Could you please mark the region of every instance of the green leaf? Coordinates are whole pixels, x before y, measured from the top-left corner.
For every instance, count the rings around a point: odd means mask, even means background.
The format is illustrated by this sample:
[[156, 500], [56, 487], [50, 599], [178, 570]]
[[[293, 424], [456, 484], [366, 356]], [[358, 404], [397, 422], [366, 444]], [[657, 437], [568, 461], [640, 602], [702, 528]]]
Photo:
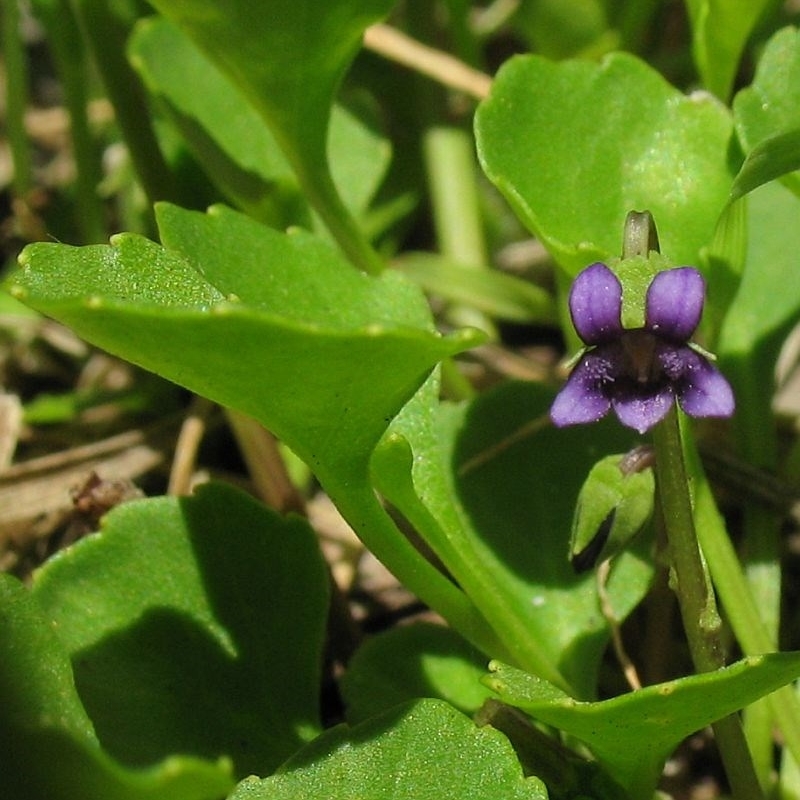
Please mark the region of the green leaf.
[[686, 736], [766, 695], [797, 678], [800, 673], [800, 653], [773, 653], [744, 659], [716, 672], [692, 676], [652, 686], [601, 702], [578, 702], [544, 680], [496, 662], [485, 682], [506, 702], [523, 709], [536, 719], [571, 734], [588, 745], [597, 759], [618, 782], [635, 798], [651, 798], [667, 757]]
[[[132, 61], [151, 92], [161, 99], [209, 175], [229, 197], [256, 218], [282, 229], [293, 223], [309, 225], [310, 220], [294, 174], [265, 122], [232, 81], [224, 74], [176, 27], [164, 19], [151, 18], [142, 21], [136, 28], [129, 47]], [[333, 179], [348, 207], [358, 215], [363, 214], [387, 168], [391, 153], [388, 143], [339, 106], [335, 106], [332, 114], [329, 146]]]
[[494, 82], [490, 97], [481, 104], [476, 115], [476, 133], [480, 160], [487, 175], [511, 203], [524, 223], [539, 236], [571, 278], [588, 263], [619, 255], [621, 233], [628, 210], [650, 210], [656, 222], [663, 254], [676, 264], [698, 264], [700, 249], [710, 242], [719, 215], [727, 199], [732, 179], [728, 151], [732, 128], [728, 111], [710, 95], [683, 96], [646, 64], [627, 54], [612, 54], [599, 65], [581, 62], [552, 63], [537, 56], [514, 57], [501, 68]]
[[[512, 661], [583, 697], [595, 696], [598, 665], [609, 636], [608, 627], [600, 612], [595, 576], [576, 576], [568, 561], [568, 546], [574, 507], [583, 478], [600, 455], [625, 449], [634, 443], [629, 433], [610, 423], [556, 431], [547, 418], [552, 392], [535, 384], [513, 383], [484, 394], [469, 406], [442, 406], [436, 412], [420, 392], [393, 424], [392, 431], [377, 450], [372, 464], [377, 486], [418, 531], [490, 623]], [[646, 593], [653, 568], [636, 548], [620, 557], [612, 569], [608, 590], [617, 616], [622, 620]], [[517, 434], [533, 421], [525, 439]]]
[[76, 685], [103, 747], [129, 765], [144, 766], [179, 751], [207, 758], [231, 757], [240, 778], [253, 772], [266, 774], [319, 732], [319, 683], [328, 591], [326, 571], [313, 533], [302, 519], [283, 520], [239, 491], [222, 485], [209, 485], [189, 499], [161, 498], [122, 505], [106, 517], [102, 533], [84, 540], [50, 562], [37, 574], [33, 592], [73, 661]]
[[263, 120], [230, 80], [213, 65], [180, 30], [166, 20], [153, 16], [143, 20], [136, 26], [129, 44], [129, 57], [151, 94], [158, 98], [210, 177], [227, 196], [255, 218], [279, 228], [308, 222], [307, 206], [300, 192], [295, 175]]
[[738, 427], [743, 437], [749, 461], [764, 465], [773, 463], [776, 445], [774, 431], [770, 436], [767, 422], [772, 416], [771, 401], [776, 361], [787, 336], [800, 318], [800, 296], [794, 289], [797, 279], [797, 250], [800, 246], [800, 232], [796, 223], [800, 209], [800, 200], [780, 184], [769, 184], [756, 190], [748, 199], [749, 214], [748, 246], [744, 272], [739, 289], [726, 315], [717, 347], [721, 368], [732, 382], [736, 394]]
[[542, 288], [520, 278], [494, 270], [465, 268], [463, 264], [456, 264], [438, 255], [422, 252], [405, 254], [392, 265], [424, 289], [449, 301], [475, 308], [499, 319], [516, 322], [544, 325], [557, 323], [556, 305], [553, 296]]
[[51, 624], [30, 592], [11, 576], [0, 574], [0, 703], [4, 711], [0, 718], [0, 768], [3, 778], [3, 790], [8, 796], [37, 800], [216, 800], [233, 787], [229, 762], [223, 760], [213, 763], [189, 757], [172, 755], [160, 763], [141, 769], [125, 768], [102, 750], [76, 690], [69, 659]]
[[[797, 132], [800, 128], [800, 31], [787, 27], [775, 33], [768, 43], [759, 61], [752, 85], [740, 91], [734, 99], [733, 106], [736, 130], [743, 148], [749, 157], [745, 165], [749, 173], [754, 173], [760, 184], [791, 169], [797, 169]], [[795, 193], [800, 193], [800, 174], [787, 175], [787, 183]], [[736, 179], [746, 187], [746, 177], [752, 185], [754, 179], [747, 176]], [[755, 165], [747, 164], [754, 159]]]
[[349, 800], [356, 798], [375, 800], [440, 800], [445, 797], [467, 800], [547, 800], [547, 792], [537, 778], [524, 778], [513, 750], [504, 736], [489, 727], [478, 728], [466, 717], [442, 701], [422, 700], [389, 712], [355, 727], [339, 726], [327, 732], [285, 764], [278, 773], [264, 780], [253, 778], [243, 781], [229, 800]]
[[156, 210], [165, 249], [132, 234], [113, 238], [111, 247], [75, 248], [49, 244], [31, 245], [20, 258], [24, 267], [11, 278], [11, 292], [32, 306], [68, 324], [88, 340], [222, 404], [249, 414], [270, 429], [306, 462], [373, 553], [388, 565], [409, 589], [434, 607], [473, 642], [493, 643], [496, 639], [465, 594], [415, 549], [376, 500], [368, 474], [369, 456], [390, 422], [440, 360], [478, 342], [480, 334], [464, 331], [442, 338], [433, 329], [430, 312], [422, 294], [395, 272], [374, 278], [352, 271], [334, 248], [307, 232], [278, 233], [226, 208], [215, 208], [205, 215], [162, 204]]
[[511, 22], [529, 41], [533, 50], [549, 58], [558, 59], [581, 55], [596, 56], [619, 47], [619, 32], [610, 28], [603, 2], [599, 0], [538, 0], [521, 3]]
[[270, 127], [285, 156], [291, 164], [308, 198], [354, 263], [370, 272], [379, 272], [383, 265], [367, 244], [338, 195], [332, 180], [327, 157], [327, 134], [331, 107], [342, 77], [360, 47], [363, 30], [389, 12], [393, 4], [391, 0], [338, 0], [326, 4], [324, 14], [315, 0], [266, 0], [255, 5], [247, 0], [154, 0], [155, 7], [180, 27], [229, 77], [259, 112]]
[[635, 450], [628, 454], [607, 456], [594, 465], [582, 487], [577, 501], [570, 544], [570, 560], [576, 571], [581, 572], [621, 552], [642, 529], [649, 519], [653, 511], [655, 483], [653, 472], [648, 465], [637, 469], [634, 459], [641, 455]]
[[308, 463], [328, 473], [343, 464], [352, 472], [354, 461], [363, 464], [390, 420], [438, 360], [474, 342], [472, 335], [441, 338], [430, 329], [429, 313], [420, 293], [393, 273], [377, 280], [353, 273], [337, 252], [314, 236], [298, 231], [286, 236], [221, 206], [204, 215], [161, 204], [156, 211], [164, 247], [125, 233], [113, 238], [111, 246], [76, 248], [50, 244], [32, 245], [22, 256], [23, 269], [12, 277], [12, 293], [32, 306], [72, 326], [79, 334], [115, 353], [210, 398], [256, 417], [282, 438]]
[[762, 185], [794, 171], [800, 168], [800, 128], [761, 140], [747, 155], [731, 189], [730, 201], [733, 202]]
[[744, 47], [757, 22], [769, 6], [774, 5], [774, 0], [687, 0], [686, 4], [688, 9], [693, 32], [692, 49], [695, 62], [704, 87], [724, 101], [728, 100]]
[[445, 700], [465, 714], [474, 714], [491, 694], [481, 682], [486, 666], [486, 657], [451, 629], [440, 625], [421, 623], [391, 629], [367, 641], [354, 655], [340, 683], [347, 710], [347, 719], [352, 723], [359, 722], [415, 698], [437, 698]]

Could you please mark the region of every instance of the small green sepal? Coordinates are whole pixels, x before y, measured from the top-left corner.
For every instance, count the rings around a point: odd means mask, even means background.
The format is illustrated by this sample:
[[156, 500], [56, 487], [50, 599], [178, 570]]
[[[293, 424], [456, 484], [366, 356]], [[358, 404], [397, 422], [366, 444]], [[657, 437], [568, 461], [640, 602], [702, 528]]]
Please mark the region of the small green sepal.
[[647, 523], [652, 514], [654, 494], [654, 479], [652, 467], [652, 451], [645, 447], [638, 447], [626, 454], [609, 455], [597, 462], [590, 472], [579, 494], [572, 526], [569, 559], [576, 572], [581, 573], [622, 551]]

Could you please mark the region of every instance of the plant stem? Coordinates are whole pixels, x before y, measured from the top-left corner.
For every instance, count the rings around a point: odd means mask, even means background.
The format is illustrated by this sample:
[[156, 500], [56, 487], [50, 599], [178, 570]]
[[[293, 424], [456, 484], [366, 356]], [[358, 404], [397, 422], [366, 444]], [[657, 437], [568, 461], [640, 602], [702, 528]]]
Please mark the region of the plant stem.
[[[488, 263], [477, 184], [475, 154], [472, 140], [465, 130], [453, 126], [433, 125], [423, 135], [423, 147], [437, 241], [440, 252], [451, 262], [466, 269], [486, 270]], [[476, 327], [496, 337], [496, 332], [490, 319], [483, 313], [466, 304], [453, 304], [448, 309], [448, 317], [455, 325]]]
[[98, 190], [102, 175], [99, 148], [95, 145], [87, 115], [88, 81], [87, 55], [74, 11], [68, 0], [39, 0], [35, 10], [45, 26], [55, 62], [64, 88], [65, 104], [69, 113], [72, 144], [76, 167], [75, 187], [76, 193], [77, 223], [85, 243], [99, 243], [107, 240], [103, 206]]
[[109, 3], [104, 0], [77, 0], [74, 7], [100, 71], [107, 94], [114, 107], [116, 118], [123, 135], [139, 180], [150, 202], [158, 200], [180, 200], [174, 175], [164, 159], [153, 125], [145, 91], [138, 77], [126, 57], [127, 41], [136, 18], [135, 4]]
[[[672, 581], [678, 598], [685, 630], [694, 665], [699, 672], [711, 672], [724, 666], [724, 658], [720, 640], [721, 623], [709, 574], [697, 539], [677, 408], [674, 404], [664, 420], [655, 427], [653, 433], [656, 452], [656, 472], [659, 495], [672, 566]], [[756, 800], [763, 797], [738, 716], [732, 715], [713, 724], [715, 735], [734, 796], [740, 800]]]
[[6, 64], [7, 103], [6, 116], [7, 132], [14, 168], [13, 190], [17, 197], [23, 198], [33, 185], [31, 154], [24, 121], [29, 88], [25, 48], [20, 32], [20, 8], [17, 0], [7, 0], [2, 7], [2, 48]]

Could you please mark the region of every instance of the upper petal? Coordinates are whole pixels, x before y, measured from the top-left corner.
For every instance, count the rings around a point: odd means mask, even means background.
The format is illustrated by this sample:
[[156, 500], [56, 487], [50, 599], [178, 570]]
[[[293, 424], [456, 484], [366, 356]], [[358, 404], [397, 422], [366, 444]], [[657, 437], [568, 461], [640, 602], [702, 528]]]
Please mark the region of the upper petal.
[[613, 378], [609, 373], [610, 365], [608, 360], [592, 351], [585, 354], [573, 370], [567, 382], [555, 399], [550, 411], [550, 416], [554, 424], [559, 427], [582, 423], [597, 422], [610, 410], [610, 401], [602, 389]]
[[593, 345], [612, 340], [621, 333], [622, 288], [619, 279], [605, 264], [597, 262], [587, 267], [575, 278], [570, 291], [569, 306], [574, 326], [580, 337], [586, 344]]
[[694, 267], [680, 267], [658, 273], [651, 282], [646, 295], [645, 316], [645, 327], [651, 331], [665, 337], [681, 341], [688, 341], [700, 322], [705, 296], [705, 282], [702, 276]]
[[689, 415], [695, 417], [728, 417], [733, 414], [735, 407], [734, 395], [730, 385], [723, 375], [704, 357], [687, 347], [683, 357], [685, 365], [683, 377], [680, 383], [679, 402], [682, 409]]

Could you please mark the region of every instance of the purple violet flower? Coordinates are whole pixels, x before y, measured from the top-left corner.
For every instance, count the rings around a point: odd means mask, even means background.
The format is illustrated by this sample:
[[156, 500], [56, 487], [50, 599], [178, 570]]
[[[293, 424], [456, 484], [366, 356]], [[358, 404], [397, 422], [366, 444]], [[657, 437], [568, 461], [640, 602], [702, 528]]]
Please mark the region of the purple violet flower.
[[705, 283], [700, 273], [692, 267], [681, 267], [657, 273], [647, 289], [644, 328], [625, 329], [622, 325], [622, 287], [618, 278], [605, 264], [595, 263], [583, 270], [572, 284], [569, 300], [570, 313], [576, 330], [586, 346], [566, 384], [554, 401], [550, 413], [553, 423], [558, 427], [598, 421], [612, 408], [622, 424], [644, 433], [665, 417], [675, 399], [688, 415], [695, 417], [728, 417], [735, 411], [733, 393], [727, 381], [708, 359], [688, 342], [700, 322], [705, 296]]

